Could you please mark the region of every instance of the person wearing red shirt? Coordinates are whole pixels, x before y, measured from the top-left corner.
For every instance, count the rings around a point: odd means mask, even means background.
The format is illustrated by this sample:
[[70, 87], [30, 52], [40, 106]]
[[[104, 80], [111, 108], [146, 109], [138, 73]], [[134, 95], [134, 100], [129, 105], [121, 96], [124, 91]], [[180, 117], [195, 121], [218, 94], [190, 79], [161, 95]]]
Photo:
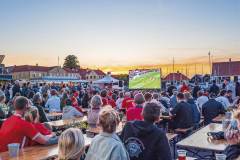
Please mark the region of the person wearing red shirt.
[[122, 109], [126, 109], [127, 110], [132, 107], [134, 106], [134, 100], [135, 99], [131, 98], [131, 93], [130, 92], [126, 92], [125, 95], [125, 97], [122, 103]]
[[8, 149], [7, 145], [13, 143], [19, 143], [21, 148], [25, 146], [27, 138], [32, 140], [40, 144], [50, 144], [57, 143], [57, 139], [53, 140], [52, 138], [42, 135], [34, 126], [34, 125], [29, 122], [25, 121], [23, 118], [23, 116], [29, 107], [29, 102], [27, 98], [20, 96], [14, 101], [15, 114], [13, 115], [3, 122], [2, 126], [0, 130], [0, 152], [3, 152], [8, 150]]
[[107, 90], [102, 90], [100, 94], [102, 98], [102, 100], [103, 106], [102, 104], [103, 107], [109, 104], [107, 96]]
[[139, 94], [136, 94], [134, 98], [135, 106], [128, 109], [126, 113], [127, 121], [142, 120], [143, 120], [142, 114], [141, 114], [143, 109], [143, 105], [145, 102], [145, 101], [144, 97], [142, 93], [137, 93]]
[[188, 92], [190, 90], [186, 83], [187, 82], [183, 82], [183, 83], [180, 89], [180, 92], [185, 93], [183, 92]]
[[81, 107], [80, 107], [78, 103], [78, 99], [79, 93], [78, 92], [74, 92], [72, 98], [71, 99], [72, 103], [72, 107], [76, 108], [79, 112], [83, 113], [83, 111]]

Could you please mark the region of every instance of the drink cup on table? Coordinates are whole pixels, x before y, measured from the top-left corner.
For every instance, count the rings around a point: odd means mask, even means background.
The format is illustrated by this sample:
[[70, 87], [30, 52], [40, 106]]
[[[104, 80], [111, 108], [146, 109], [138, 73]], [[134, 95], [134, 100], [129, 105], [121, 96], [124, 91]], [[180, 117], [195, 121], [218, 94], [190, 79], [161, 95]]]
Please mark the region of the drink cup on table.
[[178, 160], [186, 160], [187, 152], [186, 150], [177, 150], [178, 156]]
[[226, 160], [226, 155], [222, 154], [217, 154], [215, 155], [216, 159], [217, 160]]
[[10, 157], [17, 157], [19, 154], [19, 150], [20, 144], [18, 143], [11, 143], [13, 144], [8, 144], [8, 149]]

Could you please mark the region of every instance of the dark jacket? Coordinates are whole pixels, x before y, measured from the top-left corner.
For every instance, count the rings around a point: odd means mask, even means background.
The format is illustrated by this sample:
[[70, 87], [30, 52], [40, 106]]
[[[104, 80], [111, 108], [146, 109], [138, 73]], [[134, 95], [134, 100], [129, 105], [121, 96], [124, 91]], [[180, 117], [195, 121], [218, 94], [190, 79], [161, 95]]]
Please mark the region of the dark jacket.
[[178, 103], [174, 109], [170, 111], [173, 116], [172, 122], [171, 122], [172, 124], [170, 126], [171, 129], [182, 128], [189, 128], [193, 126], [194, 125], [193, 118], [193, 113], [192, 108], [190, 104], [183, 101], [179, 103]]
[[225, 160], [233, 160], [237, 159], [240, 155], [240, 145], [238, 144], [236, 145], [230, 145], [225, 149], [224, 153], [227, 157], [227, 159]]
[[20, 86], [15, 84], [12, 89], [12, 97], [14, 97], [16, 93], [19, 93], [17, 92], [21, 93]]
[[197, 106], [194, 101], [193, 99], [189, 99], [188, 102], [190, 105], [192, 109], [193, 116], [193, 120], [194, 124], [198, 124], [200, 120], [200, 113]]
[[215, 95], [218, 95], [220, 90], [218, 86], [215, 84], [213, 84], [210, 88], [210, 93], [215, 93]]
[[39, 114], [39, 119], [41, 123], [48, 122], [49, 121], [43, 108], [43, 107], [37, 104], [33, 104], [37, 107]]
[[204, 120], [205, 124], [208, 124], [212, 122], [212, 118], [213, 119], [216, 117], [220, 114], [224, 114], [226, 112], [222, 104], [214, 99], [209, 99], [202, 107], [202, 113], [204, 117]]
[[155, 125], [144, 121], [129, 121], [125, 126], [122, 132], [120, 137], [122, 140], [129, 154], [131, 160], [171, 160], [171, 153], [169, 145], [168, 140], [165, 133], [159, 128]]
[[195, 99], [199, 98], [198, 97], [197, 95], [198, 91], [202, 90], [201, 89], [201, 87], [197, 85], [193, 88], [192, 94]]

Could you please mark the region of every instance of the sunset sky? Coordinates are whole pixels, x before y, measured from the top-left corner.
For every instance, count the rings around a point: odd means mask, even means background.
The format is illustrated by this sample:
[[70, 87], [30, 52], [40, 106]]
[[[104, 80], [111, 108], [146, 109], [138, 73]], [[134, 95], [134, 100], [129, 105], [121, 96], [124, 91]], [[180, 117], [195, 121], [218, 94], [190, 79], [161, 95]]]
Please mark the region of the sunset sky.
[[0, 0], [0, 54], [7, 55], [4, 61], [5, 65], [35, 64], [51, 66], [57, 64], [57, 57], [60, 56], [60, 62], [62, 65], [64, 57], [70, 54], [74, 54], [78, 56], [81, 65], [91, 67], [107, 67], [118, 66], [147, 65], [170, 64], [175, 56], [175, 62], [180, 64], [187, 63], [206, 63], [208, 59], [207, 54], [210, 50], [213, 56], [213, 61], [224, 61], [231, 57], [234, 60], [240, 60], [240, 0], [122, 0], [19, 0]]

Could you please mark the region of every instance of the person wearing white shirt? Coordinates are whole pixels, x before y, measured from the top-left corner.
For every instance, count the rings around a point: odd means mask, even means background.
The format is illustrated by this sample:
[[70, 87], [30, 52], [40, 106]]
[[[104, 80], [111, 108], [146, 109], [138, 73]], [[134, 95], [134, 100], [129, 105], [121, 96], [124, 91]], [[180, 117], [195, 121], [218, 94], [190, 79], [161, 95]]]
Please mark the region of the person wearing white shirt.
[[61, 112], [60, 103], [60, 99], [57, 95], [57, 91], [53, 89], [52, 91], [51, 89], [51, 96], [47, 101], [45, 105], [46, 108], [49, 108], [49, 112]]
[[196, 103], [200, 111], [202, 110], [202, 108], [203, 104], [204, 104], [208, 101], [208, 97], [204, 95], [202, 91], [198, 91], [198, 97], [196, 101]]
[[220, 93], [220, 96], [215, 99], [215, 100], [219, 102], [223, 105], [226, 110], [227, 110], [230, 105], [231, 107], [231, 104], [226, 96], [226, 92], [227, 94], [226, 90], [222, 90]]
[[124, 94], [125, 93], [121, 92], [119, 93], [119, 97], [116, 102], [117, 108], [119, 111], [121, 109], [123, 100], [124, 100]]

